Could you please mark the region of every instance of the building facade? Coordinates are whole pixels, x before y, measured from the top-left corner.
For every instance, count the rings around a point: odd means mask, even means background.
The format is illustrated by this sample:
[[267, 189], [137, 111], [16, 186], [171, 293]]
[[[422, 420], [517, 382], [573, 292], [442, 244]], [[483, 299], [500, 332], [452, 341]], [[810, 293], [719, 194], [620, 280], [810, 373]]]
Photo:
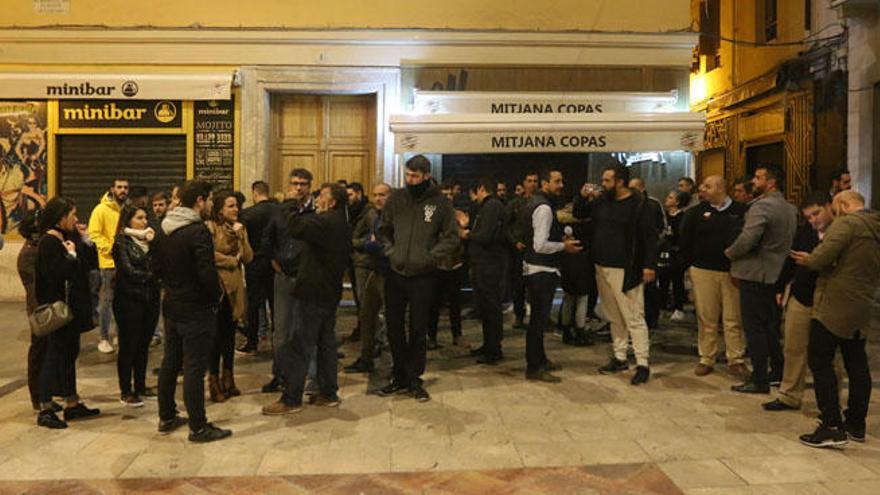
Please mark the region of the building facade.
[[[691, 56], [697, 37], [691, 30], [690, 0], [654, 0], [525, 2], [521, 1], [374, 2], [344, 1], [317, 3], [304, 10], [293, 3], [257, 0], [245, 4], [228, 0], [211, 2], [171, 1], [133, 3], [119, 0], [39, 2], [16, 0], [5, 3], [0, 28], [0, 136], [4, 157], [3, 203], [7, 248], [0, 253], [0, 299], [23, 296], [15, 271], [15, 223], [23, 211], [58, 193], [74, 197], [85, 217], [114, 176], [128, 176], [131, 182], [157, 191], [184, 179], [198, 177], [248, 193], [253, 180], [268, 180], [274, 192], [284, 191], [288, 171], [298, 166], [310, 169], [319, 181], [344, 179], [369, 185], [380, 181], [400, 183], [400, 168], [389, 123], [392, 115], [411, 111], [415, 90], [527, 92], [675, 92], [681, 110], [687, 110]], [[437, 172], [471, 170], [506, 170], [491, 159], [471, 160], [441, 154]], [[636, 172], [666, 185], [688, 172], [686, 160], [676, 167], [657, 163], [637, 164]], [[570, 159], [573, 170], [587, 161], [587, 156], [531, 155], [531, 162]]]

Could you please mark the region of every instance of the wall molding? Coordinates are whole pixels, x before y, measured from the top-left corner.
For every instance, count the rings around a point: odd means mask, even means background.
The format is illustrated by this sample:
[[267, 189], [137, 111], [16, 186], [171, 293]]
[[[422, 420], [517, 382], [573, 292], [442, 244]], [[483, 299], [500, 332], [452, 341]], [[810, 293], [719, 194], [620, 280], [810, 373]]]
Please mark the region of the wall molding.
[[0, 64], [161, 64], [221, 65], [335, 65], [397, 67], [401, 65], [478, 64], [589, 66], [689, 66], [698, 35], [689, 32], [651, 33], [549, 32], [412, 30], [283, 30], [261, 29], [131, 29], [57, 28], [22, 29], [0, 29]]

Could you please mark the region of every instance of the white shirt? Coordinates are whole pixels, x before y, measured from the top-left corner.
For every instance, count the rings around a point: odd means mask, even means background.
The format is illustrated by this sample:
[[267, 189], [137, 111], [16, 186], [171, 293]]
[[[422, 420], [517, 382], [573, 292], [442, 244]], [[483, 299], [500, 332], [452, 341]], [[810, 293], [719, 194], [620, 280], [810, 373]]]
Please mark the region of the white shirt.
[[[564, 243], [549, 241], [550, 232], [553, 222], [553, 213], [549, 205], [542, 204], [535, 209], [532, 215], [533, 241], [533, 248], [536, 253], [543, 254], [553, 254], [564, 250]], [[560, 275], [558, 268], [541, 265], [531, 264], [523, 261], [523, 273], [525, 277], [536, 273], [553, 273]]]

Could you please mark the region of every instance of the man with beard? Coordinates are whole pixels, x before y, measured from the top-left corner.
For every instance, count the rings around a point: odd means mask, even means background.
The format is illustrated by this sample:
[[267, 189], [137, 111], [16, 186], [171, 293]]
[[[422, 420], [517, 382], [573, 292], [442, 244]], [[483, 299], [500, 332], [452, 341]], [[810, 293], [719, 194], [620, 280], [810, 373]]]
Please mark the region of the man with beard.
[[527, 205], [538, 186], [538, 174], [531, 172], [526, 174], [521, 184], [522, 194], [516, 196], [506, 204], [506, 220], [505, 235], [511, 248], [508, 271], [514, 308], [515, 321], [513, 325], [514, 329], [525, 329], [524, 319], [525, 315], [525, 282], [522, 269], [523, 257], [526, 247], [525, 233], [528, 229], [529, 220], [524, 213]]
[[[731, 261], [731, 276], [739, 281], [742, 320], [753, 370], [750, 381], [731, 387], [735, 392], [768, 394], [771, 382], [779, 382], [782, 377], [783, 357], [779, 335], [780, 318], [779, 309], [776, 303], [776, 283], [789, 252], [797, 224], [797, 209], [787, 202], [781, 192], [783, 188], [783, 171], [771, 165], [762, 165], [757, 168], [753, 181], [753, 190], [757, 198], [751, 205], [746, 215], [743, 229], [732, 245], [725, 250], [725, 254]], [[772, 369], [768, 374], [768, 359]]]
[[245, 209], [241, 212], [241, 220], [247, 230], [248, 238], [254, 253], [252, 261], [246, 265], [245, 275], [247, 288], [247, 327], [246, 342], [236, 349], [236, 353], [242, 355], [254, 355], [257, 351], [259, 339], [261, 315], [265, 315], [267, 301], [271, 309], [274, 307], [274, 273], [270, 260], [262, 246], [264, 232], [274, 216], [278, 206], [269, 196], [269, 185], [263, 181], [257, 181], [252, 184], [252, 196], [253, 206]]
[[[363, 185], [358, 182], [351, 182], [344, 185], [347, 197], [347, 217], [350, 228], [354, 231], [356, 227], [372, 209], [364, 192]], [[351, 286], [356, 309], [359, 313], [361, 295], [359, 290], [363, 287], [358, 279], [359, 265], [361, 269], [364, 268], [362, 261], [364, 261], [353, 253], [352, 257], [349, 261], [347, 273]], [[358, 342], [360, 339], [360, 326], [357, 324], [350, 335], [344, 340], [350, 342]]]
[[561, 381], [559, 377], [550, 373], [561, 368], [547, 358], [544, 348], [544, 332], [550, 323], [550, 316], [555, 292], [560, 280], [561, 256], [562, 252], [575, 253], [582, 250], [579, 241], [565, 235], [556, 214], [556, 207], [563, 189], [563, 176], [559, 170], [544, 170], [539, 173], [540, 189], [533, 194], [525, 210], [525, 217], [529, 219], [523, 237], [525, 244], [523, 255], [523, 270], [531, 312], [526, 338], [526, 356], [527, 362], [526, 379], [553, 383]]
[[178, 415], [174, 398], [178, 373], [183, 369], [183, 392], [190, 430], [189, 438], [190, 442], [210, 442], [228, 437], [233, 433], [207, 422], [204, 404], [204, 377], [216, 329], [218, 307], [223, 293], [214, 261], [213, 239], [204, 222], [211, 212], [211, 185], [205, 182], [189, 181], [180, 190], [181, 205], [168, 213], [162, 223], [162, 232], [155, 242], [155, 255], [158, 278], [162, 280], [164, 291], [165, 342], [164, 355], [159, 378], [159, 432], [166, 435], [188, 422]]
[[313, 354], [316, 360], [317, 380], [320, 390], [310, 401], [314, 404], [335, 408], [339, 403], [337, 380], [337, 355], [335, 333], [336, 310], [342, 294], [342, 280], [351, 252], [351, 235], [346, 216], [347, 199], [344, 186], [333, 183], [326, 183], [321, 186], [320, 193], [315, 202], [315, 209], [295, 212], [289, 217], [288, 234], [304, 243], [300, 264], [293, 291], [295, 299], [293, 314], [295, 330], [288, 330], [278, 355], [285, 382], [281, 397], [278, 401], [263, 407], [262, 412], [266, 415], [284, 415], [301, 411], [306, 376]]
[[[797, 264], [818, 272], [808, 348], [808, 363], [814, 378], [814, 387], [821, 423], [814, 432], [800, 436], [801, 443], [813, 447], [826, 447], [844, 445], [848, 438], [858, 442], [865, 442], [865, 421], [869, 407], [872, 383], [866, 351], [866, 334], [871, 327], [872, 307], [880, 276], [880, 213], [866, 210], [864, 197], [853, 191], [842, 191], [832, 200], [836, 218], [813, 253], [795, 252], [791, 254]], [[832, 361], [839, 347], [847, 372], [849, 384], [847, 409], [841, 418], [837, 379]]]
[[117, 225], [121, 209], [128, 199], [129, 185], [127, 179], [115, 178], [108, 192], [102, 197], [101, 201], [92, 211], [88, 226], [88, 232], [97, 249], [100, 273], [99, 314], [100, 339], [97, 346], [98, 350], [103, 353], [110, 353], [114, 350], [110, 340], [111, 327], [115, 325], [112, 308], [113, 294], [113, 282], [115, 274], [115, 265], [112, 256], [112, 249], [117, 230]]
[[[421, 376], [425, 370], [426, 356], [426, 335], [432, 305], [437, 294], [437, 266], [459, 246], [458, 227], [452, 205], [440, 192], [437, 186], [431, 181], [430, 162], [423, 155], [418, 155], [405, 162], [405, 188], [393, 192], [384, 208], [380, 230], [390, 262], [390, 270], [386, 279], [386, 318], [388, 329], [388, 337], [393, 359], [393, 380], [379, 391], [380, 395], [386, 396], [409, 392], [418, 402], [430, 401], [430, 396], [423, 386]], [[409, 332], [406, 332], [406, 311], [409, 307]]]
[[498, 275], [504, 270], [505, 243], [503, 235], [504, 223], [504, 205], [493, 193], [493, 182], [485, 178], [480, 180], [471, 188], [470, 197], [477, 207], [471, 229], [462, 229], [461, 238], [467, 241], [470, 266], [471, 281], [474, 293], [474, 303], [479, 309], [483, 335], [482, 355], [476, 359], [479, 364], [496, 365], [502, 358], [501, 344], [503, 329], [502, 301], [504, 279]]
[[840, 167], [832, 173], [831, 182], [830, 195], [832, 198], [837, 194], [843, 191], [852, 190], [852, 181], [850, 171], [844, 167]]
[[313, 176], [309, 170], [297, 168], [290, 173], [286, 198], [275, 210], [274, 215], [264, 230], [261, 249], [269, 259], [274, 273], [274, 303], [272, 344], [275, 355], [272, 367], [273, 378], [261, 388], [264, 393], [280, 391], [281, 379], [281, 371], [278, 364], [277, 353], [290, 327], [293, 323], [292, 314], [294, 303], [293, 289], [299, 268], [299, 257], [303, 248], [302, 243], [288, 234], [288, 217], [295, 212], [309, 208], [312, 204], [311, 185]]
[[646, 207], [643, 195], [627, 187], [630, 170], [621, 164], [604, 168], [602, 175], [602, 192], [591, 192], [585, 186], [574, 206], [574, 216], [581, 218], [590, 218], [593, 226], [592, 246], [598, 287], [603, 309], [611, 324], [613, 354], [608, 364], [599, 368], [601, 374], [617, 373], [628, 369], [627, 352], [630, 339], [635, 353], [637, 366], [630, 383], [637, 386], [649, 380], [649, 334], [645, 319], [644, 296], [644, 284], [655, 281], [658, 244], [656, 220], [653, 212]]

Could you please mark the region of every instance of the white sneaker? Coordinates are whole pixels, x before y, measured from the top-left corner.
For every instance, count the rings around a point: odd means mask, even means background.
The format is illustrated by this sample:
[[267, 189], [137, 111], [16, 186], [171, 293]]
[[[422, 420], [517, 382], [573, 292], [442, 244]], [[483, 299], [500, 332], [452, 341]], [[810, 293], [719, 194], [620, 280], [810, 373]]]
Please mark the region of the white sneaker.
[[98, 351], [105, 354], [112, 353], [114, 349], [110, 342], [105, 339], [101, 339], [97, 346]]
[[670, 320], [676, 322], [680, 322], [685, 320], [686, 316], [684, 312], [680, 310], [675, 310], [670, 317]]

